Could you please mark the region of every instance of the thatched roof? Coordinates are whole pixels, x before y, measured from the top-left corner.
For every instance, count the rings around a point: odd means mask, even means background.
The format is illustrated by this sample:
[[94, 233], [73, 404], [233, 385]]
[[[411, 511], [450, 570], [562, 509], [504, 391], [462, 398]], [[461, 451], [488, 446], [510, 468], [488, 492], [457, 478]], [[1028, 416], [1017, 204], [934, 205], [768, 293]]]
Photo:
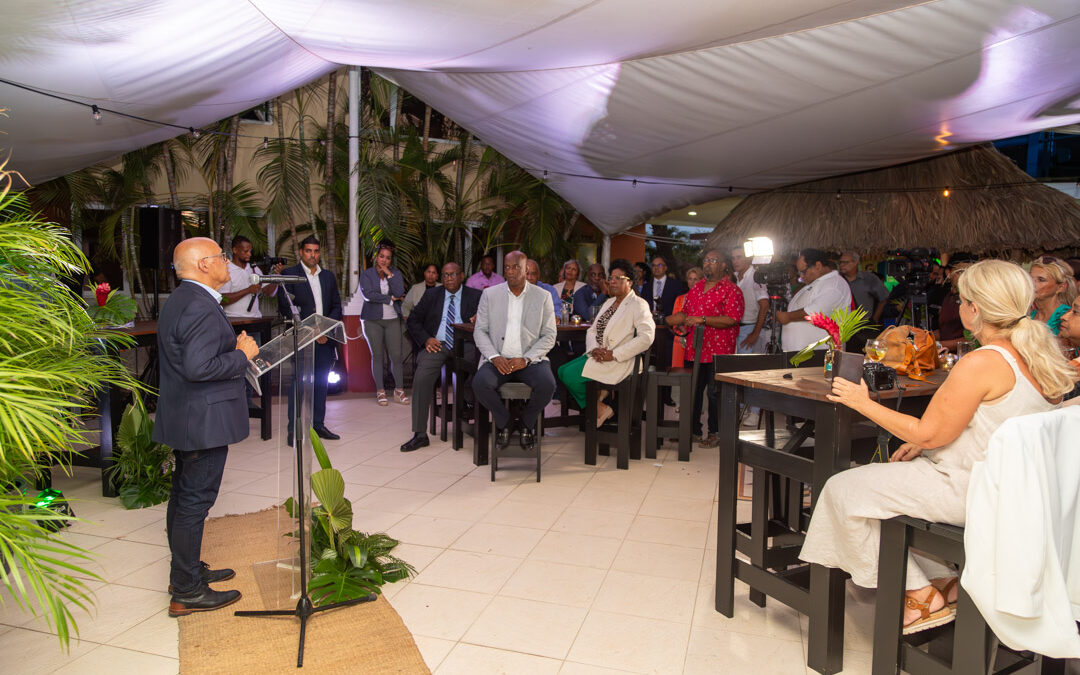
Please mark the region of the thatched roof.
[[[708, 242], [721, 247], [735, 245], [751, 236], [771, 236], [778, 251], [813, 247], [828, 250], [852, 249], [866, 253], [879, 253], [892, 248], [934, 247], [942, 251], [966, 250], [976, 253], [994, 253], [1009, 249], [1048, 250], [1080, 245], [1080, 205], [1076, 200], [1031, 178], [987, 143], [932, 158], [881, 169], [794, 185], [749, 196], [718, 224]], [[943, 195], [943, 187], [949, 187], [949, 197]]]

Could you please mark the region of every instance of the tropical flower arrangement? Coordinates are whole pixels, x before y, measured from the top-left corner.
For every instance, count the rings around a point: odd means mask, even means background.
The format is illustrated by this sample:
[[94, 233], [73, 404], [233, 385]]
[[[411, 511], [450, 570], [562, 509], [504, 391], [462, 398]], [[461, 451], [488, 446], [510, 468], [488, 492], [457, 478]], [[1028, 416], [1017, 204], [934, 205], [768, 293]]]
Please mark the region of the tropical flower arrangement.
[[807, 320], [813, 325], [826, 331], [827, 335], [819, 340], [806, 346], [791, 358], [790, 362], [793, 366], [797, 366], [811, 357], [815, 349], [824, 344], [828, 343], [830, 349], [838, 350], [857, 333], [870, 325], [866, 311], [860, 307], [852, 309], [834, 310], [828, 318], [819, 312], [808, 315]]
[[137, 312], [136, 302], [130, 297], [110, 288], [109, 283], [101, 283], [96, 285], [94, 290], [97, 305], [90, 305], [86, 310], [95, 323], [101, 326], [122, 326], [133, 321]]

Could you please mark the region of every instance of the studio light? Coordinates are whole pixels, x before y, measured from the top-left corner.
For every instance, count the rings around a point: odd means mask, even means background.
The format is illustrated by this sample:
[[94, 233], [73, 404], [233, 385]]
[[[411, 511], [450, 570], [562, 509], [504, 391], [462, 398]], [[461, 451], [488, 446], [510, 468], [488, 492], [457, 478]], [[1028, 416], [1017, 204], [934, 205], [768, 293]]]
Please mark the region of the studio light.
[[332, 395], [339, 394], [345, 391], [347, 383], [347, 378], [340, 363], [335, 363], [329, 372], [327, 378], [328, 385], [327, 390], [328, 395]]
[[756, 265], [770, 263], [774, 253], [774, 248], [772, 240], [767, 237], [751, 237], [744, 242], [744, 253], [746, 257], [752, 259], [752, 264]]

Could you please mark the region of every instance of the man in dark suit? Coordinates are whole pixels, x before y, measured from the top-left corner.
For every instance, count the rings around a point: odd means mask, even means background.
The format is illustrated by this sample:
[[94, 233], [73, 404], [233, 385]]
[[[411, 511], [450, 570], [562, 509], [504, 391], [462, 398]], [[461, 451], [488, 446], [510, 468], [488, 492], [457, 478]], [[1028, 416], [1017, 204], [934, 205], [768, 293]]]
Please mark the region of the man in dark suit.
[[237, 337], [221, 306], [218, 289], [229, 280], [228, 260], [214, 240], [194, 237], [179, 244], [174, 251], [174, 268], [181, 282], [165, 303], [158, 322], [159, 396], [153, 439], [174, 449], [175, 465], [166, 521], [168, 540], [171, 554], [169, 615], [174, 617], [224, 607], [241, 599], [239, 590], [215, 591], [208, 584], [230, 579], [236, 574], [230, 569], [211, 570], [200, 558], [204, 521], [217, 496], [226, 461], [228, 445], [245, 439], [249, 432], [244, 373], [259, 347], [244, 331]]
[[[664, 258], [657, 255], [651, 262], [651, 278], [645, 286], [644, 296], [654, 317], [661, 320], [657, 323], [662, 325], [663, 319], [673, 313], [675, 300], [687, 291], [682, 281], [668, 275], [668, 267]], [[657, 361], [657, 369], [667, 368], [671, 364], [674, 335], [670, 330], [657, 331], [654, 355]], [[676, 405], [670, 394], [670, 387], [663, 387], [660, 393], [660, 398], [665, 404], [671, 406]]]
[[[401, 452], [408, 452], [430, 445], [425, 429], [435, 382], [444, 363], [452, 357], [454, 336], [451, 324], [468, 322], [474, 320], [482, 292], [474, 288], [463, 286], [464, 276], [458, 263], [448, 262], [442, 268], [442, 287], [428, 289], [411, 313], [407, 321], [408, 330], [415, 343], [421, 347], [416, 363], [413, 382], [412, 415], [413, 437], [401, 446]], [[466, 357], [476, 361], [476, 350], [472, 344], [466, 344]]]
[[[320, 268], [321, 252], [319, 239], [312, 235], [302, 240], [299, 253], [301, 263], [282, 270], [282, 276], [305, 276], [309, 282], [282, 285], [291, 296], [302, 320], [315, 313], [336, 320], [342, 320], [342, 305], [336, 281], [332, 271]], [[326, 400], [329, 374], [336, 353], [334, 343], [324, 336], [316, 341], [314, 355], [314, 383], [312, 427], [320, 438], [337, 441], [341, 437], [325, 427]], [[291, 318], [285, 298], [278, 294], [279, 309], [282, 315]], [[290, 397], [290, 410], [288, 426], [289, 445], [292, 445], [293, 427], [293, 416]]]

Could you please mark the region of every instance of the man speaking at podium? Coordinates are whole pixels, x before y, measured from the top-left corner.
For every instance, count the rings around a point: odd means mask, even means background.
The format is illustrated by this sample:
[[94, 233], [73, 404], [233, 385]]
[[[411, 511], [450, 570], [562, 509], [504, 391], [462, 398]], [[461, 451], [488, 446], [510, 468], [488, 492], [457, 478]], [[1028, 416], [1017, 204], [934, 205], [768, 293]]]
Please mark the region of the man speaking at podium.
[[216, 291], [230, 279], [226, 256], [213, 240], [199, 237], [185, 240], [174, 249], [173, 266], [181, 282], [162, 307], [157, 330], [160, 390], [153, 439], [174, 449], [175, 465], [166, 522], [171, 559], [169, 615], [174, 617], [221, 608], [240, 600], [239, 590], [216, 591], [207, 584], [231, 579], [236, 573], [229, 569], [214, 570], [200, 560], [204, 522], [218, 495], [229, 445], [245, 439], [249, 432], [244, 374], [250, 360], [259, 352], [254, 340], [244, 332], [237, 337], [220, 304], [222, 295]]

